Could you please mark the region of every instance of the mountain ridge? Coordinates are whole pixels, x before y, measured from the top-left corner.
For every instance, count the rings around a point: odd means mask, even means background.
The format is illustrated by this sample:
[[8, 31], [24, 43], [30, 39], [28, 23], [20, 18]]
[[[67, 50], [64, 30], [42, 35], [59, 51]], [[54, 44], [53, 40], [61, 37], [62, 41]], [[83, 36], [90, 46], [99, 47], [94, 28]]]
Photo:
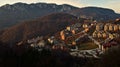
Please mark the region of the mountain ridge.
[[[106, 8], [100, 8], [96, 7], [92, 8], [89, 7], [88, 9], [88, 7], [80, 8], [67, 4], [58, 5], [53, 3], [33, 3], [29, 4], [18, 2], [19, 3], [11, 4], [7, 4], [0, 7], [0, 29], [2, 29], [10, 27], [21, 22], [21, 21], [32, 20], [38, 18], [42, 16], [48, 15], [49, 14], [62, 12], [67, 13], [74, 15], [78, 17], [84, 16], [88, 18], [92, 17], [94, 19], [99, 20], [97, 21], [106, 20], [104, 21], [114, 19], [120, 17], [120, 14], [115, 13], [113, 10]], [[111, 12], [110, 13], [110, 14], [107, 13]], [[103, 15], [104, 14], [106, 15]]]
[[72, 24], [76, 22], [78, 22], [77, 17], [74, 16], [69, 14], [63, 13], [53, 13], [55, 14], [51, 14], [47, 16], [41, 17], [35, 20], [29, 21], [25, 21], [21, 23], [6, 29], [1, 32], [3, 33], [0, 33], [0, 41], [4, 42], [5, 43], [15, 43], [20, 41], [29, 39], [34, 37], [41, 36], [52, 35], [59, 31], [63, 29], [67, 26]]
[[33, 19], [38, 18], [41, 16], [44, 16], [48, 14], [60, 12], [65, 12], [67, 10], [77, 9], [77, 8], [72, 6], [66, 5], [62, 5], [50, 4], [42, 3], [30, 4], [20, 3], [16, 3], [12, 5], [8, 5], [8, 4], [1, 7], [0, 8], [0, 19], [1, 17], [0, 22], [0, 28], [4, 28], [12, 26], [22, 21], [29, 20]]
[[[120, 18], [120, 14], [117, 14], [117, 13], [116, 14], [114, 10], [111, 9], [108, 9], [108, 8], [101, 8], [101, 7], [84, 7], [84, 8], [76, 9], [76, 10], [70, 11], [70, 14], [76, 15], [74, 15], [79, 17], [80, 16], [81, 17], [81, 16], [84, 16], [85, 18], [91, 18], [92, 17], [94, 19], [99, 21], [115, 20], [116, 18]], [[80, 15], [82, 15], [80, 16]]]

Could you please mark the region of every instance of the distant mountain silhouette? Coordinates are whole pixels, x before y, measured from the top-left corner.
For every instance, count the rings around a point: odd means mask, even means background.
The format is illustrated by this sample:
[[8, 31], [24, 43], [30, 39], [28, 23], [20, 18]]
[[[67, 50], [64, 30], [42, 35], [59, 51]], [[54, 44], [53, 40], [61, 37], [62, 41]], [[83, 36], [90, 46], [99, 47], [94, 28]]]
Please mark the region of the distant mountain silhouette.
[[28, 39], [39, 36], [52, 35], [57, 32], [63, 29], [65, 29], [65, 27], [72, 24], [76, 22], [78, 22], [77, 17], [75, 17], [75, 16], [64, 13], [54, 13], [56, 14], [51, 14], [47, 16], [42, 17], [38, 19], [30, 21], [26, 21], [16, 25], [7, 29], [3, 30], [0, 34], [0, 40], [3, 42], [8, 43], [12, 43], [19, 42], [19, 41]]
[[65, 4], [61, 5], [52, 4], [42, 3], [37, 3], [33, 4], [35, 3], [32, 4], [20, 3], [16, 3], [12, 5], [7, 4], [1, 7], [0, 8], [0, 28], [4, 28], [9, 27], [18, 23], [25, 20], [29, 20], [37, 18], [41, 16], [44, 16], [52, 13], [61, 12], [66, 12], [72, 10], [77, 9], [77, 7], [74, 7], [70, 5]]
[[34, 3], [30, 4], [22, 3], [16, 3], [11, 5], [7, 4], [0, 7], [0, 29], [2, 29], [12, 26], [21, 22], [21, 21], [30, 20], [43, 16], [53, 13], [55, 13], [62, 12], [67, 13], [80, 17], [84, 17], [91, 18], [95, 19], [99, 21], [104, 20], [110, 20], [120, 17], [120, 15], [115, 13], [113, 10], [109, 9], [94, 7], [90, 7], [80, 8], [66, 4], [60, 5], [55, 4], [41, 3]]
[[115, 13], [112, 9], [103, 8], [97, 7], [84, 7], [86, 8], [82, 8], [71, 11], [69, 13], [79, 17], [90, 18], [94, 19], [98, 21], [102, 21], [113, 20], [117, 18], [120, 18], [120, 14]]

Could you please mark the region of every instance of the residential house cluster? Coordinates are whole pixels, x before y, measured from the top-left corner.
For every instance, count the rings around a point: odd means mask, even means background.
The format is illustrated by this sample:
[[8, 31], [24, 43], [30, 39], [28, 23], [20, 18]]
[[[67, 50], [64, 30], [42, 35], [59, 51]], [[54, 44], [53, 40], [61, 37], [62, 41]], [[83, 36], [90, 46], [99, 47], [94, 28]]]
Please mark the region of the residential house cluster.
[[65, 40], [66, 38], [75, 34], [81, 31], [82, 29], [81, 30], [82, 24], [81, 23], [77, 23], [70, 26], [67, 26], [66, 29], [61, 31], [60, 34], [61, 40]]
[[28, 44], [30, 44], [30, 46], [36, 48], [40, 47], [44, 47], [46, 43], [45, 40], [44, 41], [42, 35], [40, 38], [39, 36], [36, 38], [34, 38], [27, 41]]
[[120, 25], [119, 24], [115, 24], [107, 23], [106, 25], [105, 23], [104, 30], [105, 31], [112, 31], [113, 32], [120, 31]]
[[[93, 37], [98, 38], [107, 38], [107, 37], [111, 38], [115, 37], [119, 37], [119, 34], [118, 33], [114, 33], [119, 31], [120, 31], [120, 25], [118, 24], [106, 23], [107, 24], [99, 23], [97, 25], [96, 23], [96, 28], [92, 35]], [[109, 32], [113, 32], [113, 33], [109, 33]]]
[[51, 44], [51, 48], [54, 50], [58, 49], [62, 50], [67, 51], [68, 49], [64, 43], [63, 42], [59, 42], [54, 36], [50, 36], [52, 37], [48, 38], [48, 42]]
[[98, 31], [102, 30], [107, 31], [115, 32], [120, 30], [120, 25], [118, 24], [107, 23], [103, 24], [105, 23], [97, 23], [96, 26], [96, 30]]
[[110, 34], [112, 33], [108, 33], [105, 31], [94, 31], [92, 35], [94, 38], [101, 38], [106, 39], [107, 38], [111, 38], [111, 39], [119, 37], [119, 34], [118, 33], [114, 33]]
[[87, 32], [89, 29], [88, 27], [92, 24], [90, 23], [86, 23], [80, 24], [82, 23], [77, 23], [70, 26], [67, 26], [66, 29], [61, 31], [60, 34], [61, 40], [64, 40], [68, 37], [76, 34], [84, 30], [85, 31]]

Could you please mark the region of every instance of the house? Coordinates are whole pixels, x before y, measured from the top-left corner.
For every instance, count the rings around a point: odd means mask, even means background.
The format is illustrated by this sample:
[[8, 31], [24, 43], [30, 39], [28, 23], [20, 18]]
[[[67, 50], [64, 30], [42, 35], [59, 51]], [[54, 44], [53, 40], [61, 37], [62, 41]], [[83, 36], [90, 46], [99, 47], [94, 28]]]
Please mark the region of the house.
[[87, 27], [92, 26], [96, 23], [88, 22], [84, 22], [81, 27], [84, 28], [89, 28]]
[[72, 34], [76, 34], [76, 30], [72, 30], [72, 32], [71, 30]]
[[105, 32], [103, 33], [102, 34], [103, 38], [107, 38], [107, 34]]
[[61, 40], [65, 40], [67, 37], [72, 35], [72, 32], [67, 30], [63, 30], [60, 32]]
[[72, 26], [75, 28], [83, 27], [82, 26], [82, 24], [80, 23], [76, 23]]
[[105, 24], [104, 27], [104, 31], [108, 31], [109, 29], [109, 24]]
[[116, 25], [115, 23], [114, 27], [114, 31], [118, 31], [119, 29], [119, 25]]
[[63, 29], [60, 33], [61, 39], [64, 40], [65, 40], [65, 33]]
[[76, 44], [76, 42], [74, 40], [72, 43], [72, 46], [75, 46]]
[[89, 30], [89, 28], [85, 28], [85, 32], [88, 32]]
[[76, 34], [80, 32], [81, 31], [83, 30], [80, 28], [76, 28], [71, 31], [73, 33], [71, 34]]
[[77, 28], [83, 27], [82, 26], [82, 24], [80, 23], [76, 23], [70, 26], [68, 26], [67, 25], [66, 30], [71, 31]]
[[111, 34], [109, 34], [109, 38], [112, 39], [115, 37]]
[[97, 31], [94, 31], [92, 35], [93, 37], [97, 37]]
[[29, 46], [34, 47], [35, 47], [35, 44], [32, 44]]
[[102, 23], [98, 23], [96, 26], [96, 30], [98, 31], [103, 30], [104, 26], [104, 24]]
[[44, 47], [45, 45], [45, 41], [43, 40], [40, 41], [36, 44], [40, 47]]
[[120, 29], [120, 25], [118, 25], [119, 27], [119, 31]]
[[109, 31], [114, 31], [114, 26], [115, 25], [111, 24], [109, 26]]
[[120, 36], [118, 33], [113, 33], [113, 35], [116, 39], [117, 38]]
[[98, 38], [101, 38], [102, 37], [102, 33], [100, 32], [97, 33]]
[[49, 39], [48, 37], [48, 42], [52, 44], [53, 44], [53, 43], [55, 39], [54, 35], [53, 37], [52, 35]]
[[84, 28], [87, 28], [88, 26], [89, 25], [85, 23], [81, 26]]
[[68, 26], [65, 28], [69, 31], [71, 31], [71, 27], [69, 26]]

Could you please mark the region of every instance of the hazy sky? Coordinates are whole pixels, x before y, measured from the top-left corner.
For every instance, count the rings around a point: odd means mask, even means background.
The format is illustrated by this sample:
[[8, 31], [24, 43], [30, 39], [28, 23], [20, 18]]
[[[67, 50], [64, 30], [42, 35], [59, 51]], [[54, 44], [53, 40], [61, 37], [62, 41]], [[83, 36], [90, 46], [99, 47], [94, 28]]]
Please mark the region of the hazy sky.
[[102, 7], [109, 8], [114, 10], [118, 13], [120, 13], [120, 0], [1, 0], [0, 3], [1, 6], [5, 4], [12, 4], [18, 2], [30, 3], [43, 2], [51, 3], [64, 4], [69, 4], [79, 7], [93, 6]]

